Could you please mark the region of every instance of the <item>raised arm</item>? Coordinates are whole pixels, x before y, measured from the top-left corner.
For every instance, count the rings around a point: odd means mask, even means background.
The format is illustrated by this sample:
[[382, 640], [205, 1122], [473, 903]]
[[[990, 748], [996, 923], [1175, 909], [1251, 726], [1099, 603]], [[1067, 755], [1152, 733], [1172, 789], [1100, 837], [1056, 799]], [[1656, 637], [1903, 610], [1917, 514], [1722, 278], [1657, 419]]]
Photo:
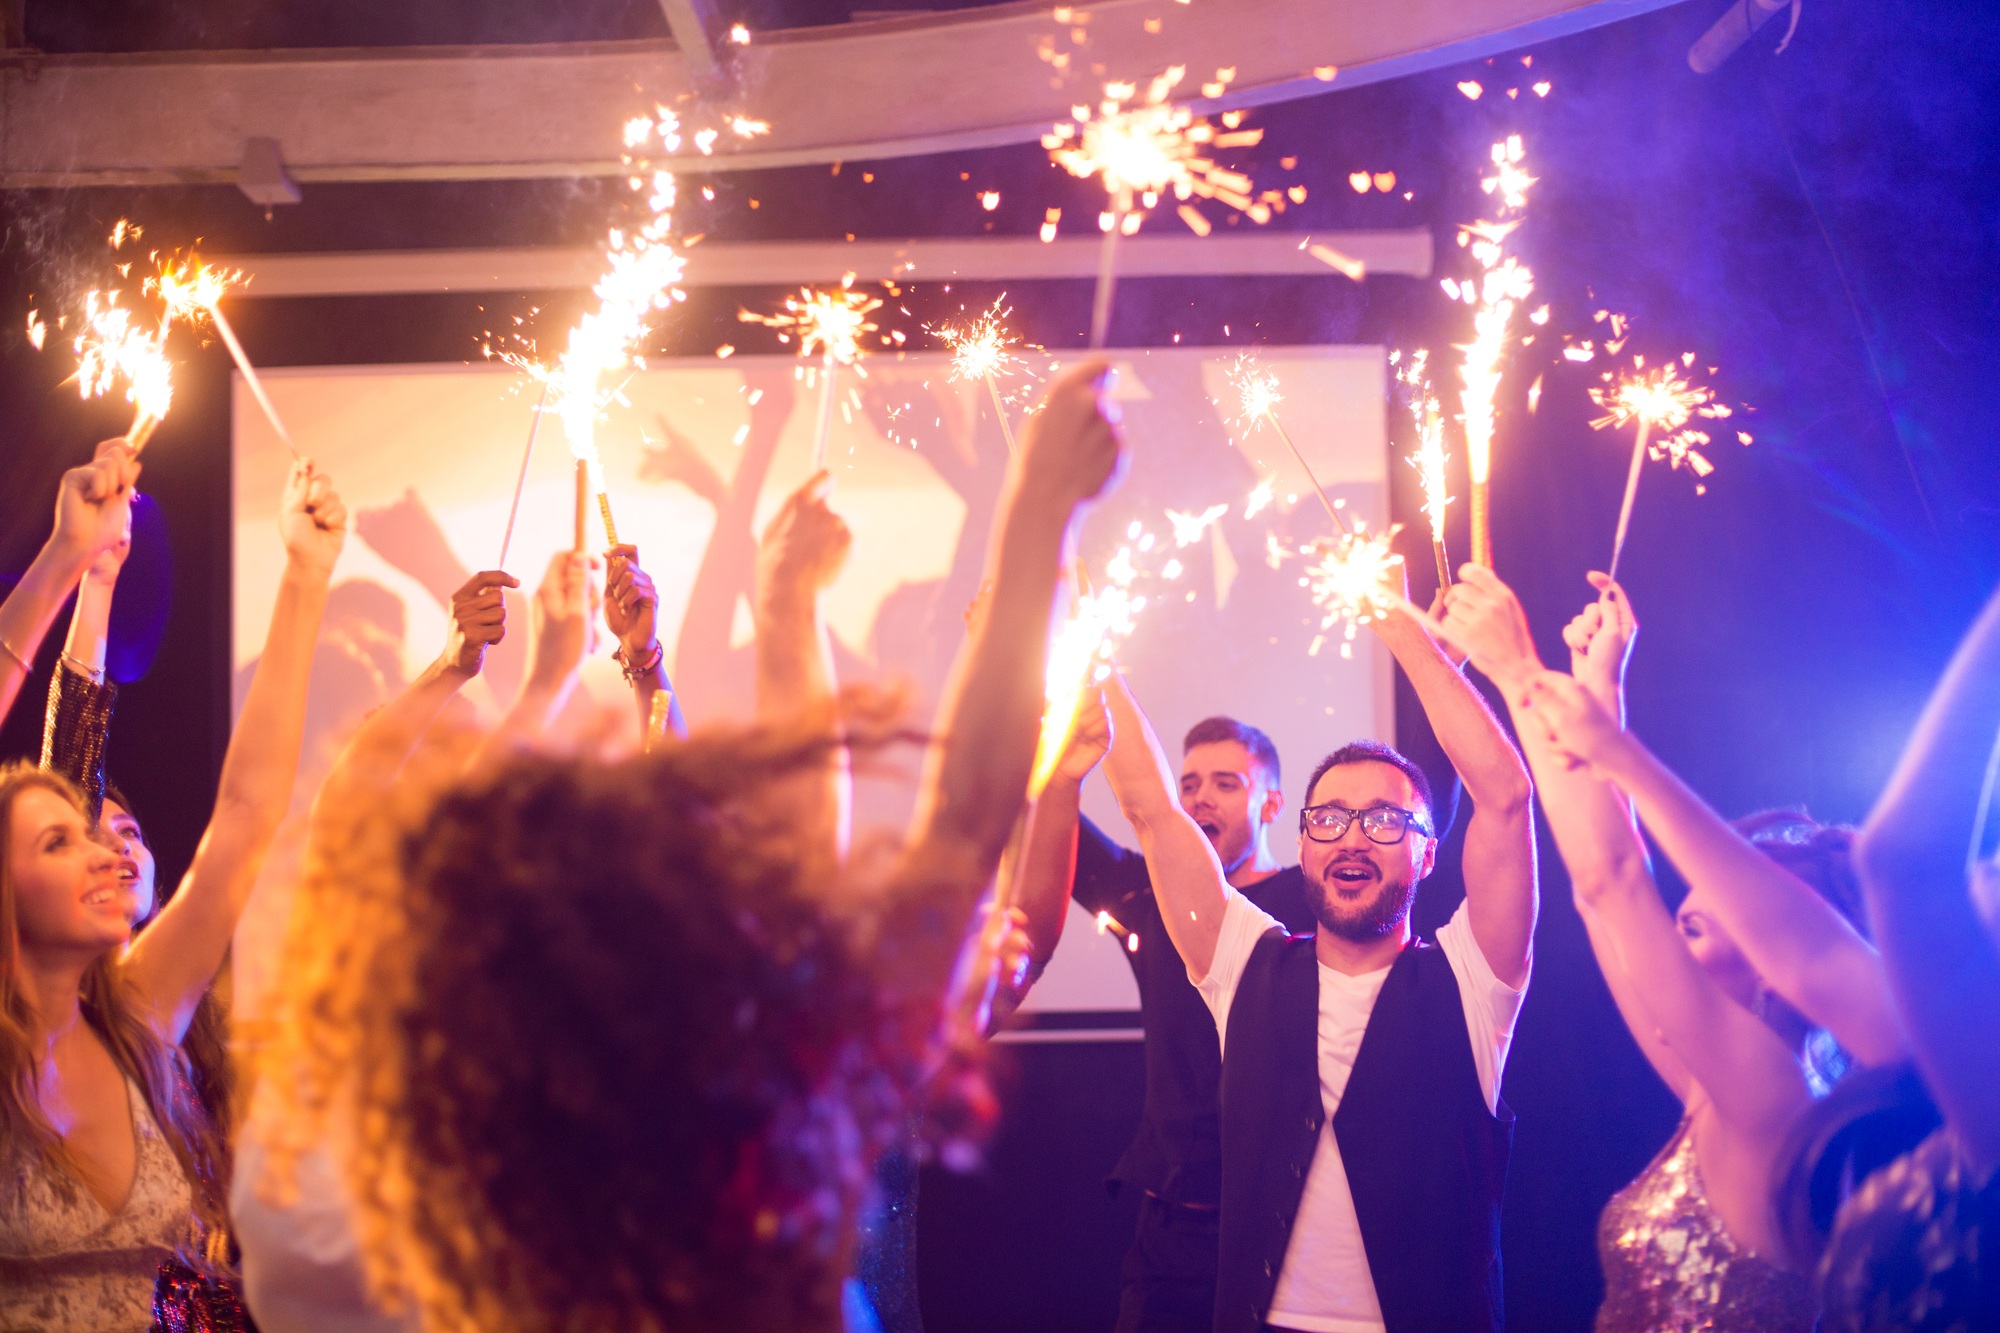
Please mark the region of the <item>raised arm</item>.
[[[1474, 807], [1463, 846], [1463, 874], [1471, 930], [1496, 978], [1517, 988], [1528, 978], [1538, 903], [1531, 783], [1526, 765], [1480, 693], [1454, 665], [1424, 626], [1400, 610], [1372, 625], [1394, 655], [1416, 693], [1440, 745], [1462, 781]], [[1460, 578], [1493, 577], [1485, 568], [1469, 564]], [[1448, 592], [1446, 601], [1463, 594], [1463, 582]]]
[[566, 548], [554, 554], [531, 603], [531, 640], [528, 652], [528, 667], [516, 697], [468, 767], [477, 766], [496, 748], [533, 744], [543, 735], [573, 694], [599, 606], [591, 573], [595, 560]]
[[[829, 474], [820, 470], [787, 499], [767, 527], [758, 546], [755, 589], [756, 711], [764, 723], [809, 717], [815, 726], [835, 727], [835, 675], [831, 637], [823, 615], [822, 596], [843, 568], [853, 540], [846, 523], [825, 504], [832, 482]], [[812, 843], [829, 851], [836, 862], [845, 860], [849, 843], [852, 791], [846, 750], [835, 749], [818, 772], [803, 776], [792, 793], [802, 826], [810, 826]]]
[[1991, 876], [1992, 863], [1974, 842], [1991, 799], [1989, 762], [2000, 730], [2000, 595], [1990, 601], [1953, 657], [1887, 787], [1864, 826], [1857, 850], [1864, 889], [1891, 987], [1918, 1065], [1960, 1142], [1983, 1173], [2000, 1164], [2000, 1080], [1994, 1057], [2000, 1034], [2000, 932], [1981, 918], [1968, 887], [1968, 862], [1977, 862], [1976, 875]]
[[141, 467], [121, 440], [100, 444], [91, 463], [66, 471], [59, 486], [53, 531], [0, 609], [0, 718], [7, 717], [32, 668], [32, 663], [61, 606], [95, 559], [103, 552], [129, 541], [131, 496]]
[[1205, 977], [1212, 965], [1228, 894], [1224, 871], [1211, 843], [1179, 803], [1175, 774], [1157, 737], [1120, 677], [1115, 675], [1105, 684], [1104, 697], [1109, 709], [1113, 738], [1105, 765], [1106, 775], [1123, 813], [1139, 839], [1164, 924], [1193, 981]]
[[911, 994], [940, 994], [947, 982], [955, 946], [994, 870], [1023, 803], [1043, 704], [1045, 667], [1057, 581], [1066, 561], [1072, 523], [1081, 507], [1113, 483], [1123, 466], [1123, 447], [1102, 395], [1107, 368], [1091, 361], [1058, 379], [1028, 428], [998, 513], [988, 562], [993, 592], [987, 612], [968, 637], [943, 696], [936, 732], [941, 739], [929, 755], [882, 945], [882, 961]]
[[687, 726], [666, 668], [663, 648], [657, 637], [658, 593], [653, 581], [640, 565], [637, 548], [628, 544], [611, 547], [607, 556], [608, 568], [604, 599], [606, 622], [621, 644], [615, 654], [633, 691], [641, 722], [651, 744], [656, 707], [664, 707], [666, 731], [683, 740], [687, 734]]
[[310, 667], [332, 572], [347, 534], [347, 510], [326, 479], [304, 459], [293, 465], [281, 502], [280, 527], [288, 556], [264, 649], [225, 757], [211, 819], [178, 891], [127, 951], [121, 966], [161, 1032], [176, 1043], [220, 965], [265, 855], [289, 806], [302, 740]]
[[[1526, 685], [1544, 670], [1519, 603], [1505, 583], [1475, 581], [1453, 600], [1438, 630], [1471, 655], [1472, 664], [1496, 683], [1509, 706], [1540, 797], [1540, 803], [1570, 878], [1574, 903], [1586, 927], [1603, 978], [1633, 1038], [1663, 1081], [1684, 1103], [1692, 1093], [1694, 1079], [1661, 1032], [1600, 913], [1606, 900], [1625, 895], [1658, 895], [1624, 795], [1554, 749], [1545, 722], [1524, 705]], [[1606, 628], [1606, 634], [1581, 638], [1578, 618], [1564, 634], [1580, 633], [1571, 643], [1576, 678], [1615, 715], [1622, 715], [1622, 673], [1632, 636], [1615, 624], [1607, 628], [1600, 615], [1587, 620], [1593, 631]]]
[[1108, 752], [1112, 735], [1109, 714], [1100, 694], [1092, 692], [1082, 700], [1069, 743], [1043, 790], [1033, 803], [1015, 879], [1007, 894], [1009, 903], [1022, 914], [1022, 928], [1030, 942], [1035, 966], [1046, 965], [1061, 937], [1075, 884], [1079, 829], [1081, 784]]
[[[1633, 984], [1632, 992], [1666, 1044], [1720, 1115], [1770, 1149], [1785, 1134], [1811, 1099], [1797, 1052], [1760, 1018], [1724, 992], [1696, 958], [1651, 881], [1634, 872], [1644, 859], [1629, 821], [1617, 821], [1629, 848], [1616, 854], [1625, 869], [1600, 881], [1587, 897], [1594, 941], [1602, 934]], [[1524, 733], [1542, 729], [1548, 746], [1567, 761], [1585, 763], [1602, 780], [1605, 776], [1596, 761], [1622, 738], [1615, 719], [1573, 677], [1546, 671], [1525, 684], [1521, 697], [1534, 718], [1524, 720]], [[1597, 836], [1609, 842], [1613, 834], [1608, 813], [1599, 806]]]

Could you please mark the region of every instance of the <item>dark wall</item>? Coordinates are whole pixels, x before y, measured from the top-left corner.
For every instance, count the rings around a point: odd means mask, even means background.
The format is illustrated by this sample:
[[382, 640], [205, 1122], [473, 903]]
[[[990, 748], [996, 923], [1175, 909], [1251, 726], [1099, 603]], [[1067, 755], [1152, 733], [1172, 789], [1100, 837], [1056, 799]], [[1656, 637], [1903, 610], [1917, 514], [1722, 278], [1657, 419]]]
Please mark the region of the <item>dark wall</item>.
[[[1244, 157], [1261, 182], [1307, 185], [1308, 200], [1272, 223], [1284, 231], [1425, 224], [1438, 230], [1441, 271], [1461, 271], [1451, 225], [1476, 215], [1484, 148], [1508, 129], [1527, 133], [1538, 184], [1520, 245], [1560, 326], [1583, 331], [1599, 307], [1634, 315], [1637, 348], [1697, 352], [1729, 398], [1750, 405], [1754, 446], [1721, 445], [1706, 496], [1662, 466], [1646, 474], [1624, 572], [1644, 625], [1630, 683], [1633, 728], [1726, 814], [1798, 802], [1833, 820], [1864, 814], [1943, 659], [2000, 570], [2000, 473], [1992, 445], [2000, 300], [2000, 11], [1970, 0], [1911, 9], [1857, 0], [1813, 0], [1791, 51], [1770, 55], [1781, 22], [1716, 76], [1693, 76], [1683, 53], [1721, 5], [1685, 5], [1533, 50], [1532, 77], [1514, 57], [1256, 112], [1267, 142]], [[602, 232], [610, 195], [595, 184], [316, 187], [269, 221], [227, 189], [10, 194], [0, 361], [0, 571], [18, 571], [45, 531], [54, 475], [124, 423], [60, 389], [64, 357], [29, 352], [19, 334], [25, 309], [85, 280], [117, 215], [145, 220], [151, 241], [242, 251], [584, 242]], [[1130, 1208], [1098, 1190], [1137, 1108], [1136, 1048], [1044, 1047], [1009, 1053], [1008, 1116], [985, 1175], [927, 1184], [923, 1273], [935, 1329], [1104, 1327]], [[1599, 1294], [1591, 1241], [1598, 1209], [1663, 1141], [1677, 1111], [1627, 1039], [1598, 979], [1552, 848], [1546, 847], [1536, 973], [1506, 1082], [1520, 1125], [1506, 1223], [1509, 1304], [1521, 1329], [1585, 1329]], [[227, 366], [213, 347], [190, 359], [174, 413], [148, 452], [145, 487], [165, 508], [175, 559], [173, 622], [158, 664], [123, 699], [111, 757], [173, 867], [183, 864], [206, 815], [227, 721]], [[1624, 465], [1624, 443], [1588, 429], [1590, 370], [1567, 367], [1546, 337], [1518, 356], [1507, 387], [1494, 490], [1496, 563], [1528, 604], [1545, 656], [1560, 665], [1559, 626], [1587, 597], [1582, 572], [1605, 563]], [[1032, 233], [1047, 205], [1088, 220], [1099, 198], [1030, 148], [717, 178], [713, 207], [690, 200], [686, 225], [719, 238]], [[1130, 344], [1367, 341], [1442, 349], [1463, 335], [1463, 315], [1428, 282], [1376, 278], [1360, 286], [1333, 276], [1289, 282], [1137, 281], [1121, 284], [1114, 340]], [[470, 358], [480, 333], [539, 304], [526, 296], [246, 302], [236, 320], [255, 358], [272, 365]], [[701, 292], [660, 329], [658, 351], [764, 350], [734, 312], [775, 292]], [[1089, 285], [1041, 282], [1009, 290], [1022, 333], [1053, 348], [1081, 345]], [[915, 286], [898, 302], [916, 325], [995, 296], [996, 288]], [[0, 735], [8, 755], [32, 751], [39, 681]], [[1419, 909], [1435, 925], [1456, 901], [1455, 859], [1449, 855]], [[1397, 191], [1356, 196], [1347, 173], [1395, 169]], [[558, 335], [577, 298], [558, 293], [539, 317]], [[1533, 416], [1520, 395], [1540, 375], [1545, 391]], [[1486, 85], [1477, 103], [1455, 90], [1462, 78]], [[991, 214], [973, 196], [986, 188], [1004, 195]]]

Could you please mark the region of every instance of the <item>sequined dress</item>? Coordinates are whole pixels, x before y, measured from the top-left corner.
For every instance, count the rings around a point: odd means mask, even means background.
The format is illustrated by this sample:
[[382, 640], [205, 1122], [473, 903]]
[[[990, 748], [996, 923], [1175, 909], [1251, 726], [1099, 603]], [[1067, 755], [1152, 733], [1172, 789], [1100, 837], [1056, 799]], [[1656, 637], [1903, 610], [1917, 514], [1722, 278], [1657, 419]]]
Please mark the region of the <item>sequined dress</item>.
[[1674, 1136], [1644, 1172], [1609, 1201], [1599, 1221], [1598, 1248], [1607, 1290], [1595, 1324], [1597, 1333], [1812, 1333], [1816, 1311], [1809, 1281], [1803, 1276], [1785, 1271], [1738, 1246], [1708, 1202], [1698, 1167], [1690, 1122], [1684, 1119]]

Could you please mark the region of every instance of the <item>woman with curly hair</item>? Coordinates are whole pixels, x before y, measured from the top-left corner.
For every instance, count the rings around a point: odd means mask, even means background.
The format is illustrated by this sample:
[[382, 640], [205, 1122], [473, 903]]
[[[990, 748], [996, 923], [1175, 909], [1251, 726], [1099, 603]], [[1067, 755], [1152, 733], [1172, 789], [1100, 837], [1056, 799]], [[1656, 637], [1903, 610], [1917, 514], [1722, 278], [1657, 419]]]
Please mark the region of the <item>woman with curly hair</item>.
[[[266, 649], [224, 762], [213, 817], [177, 894], [135, 939], [137, 866], [125, 845], [101, 831], [87, 797], [61, 776], [19, 765], [0, 774], [0, 1327], [100, 1333], [151, 1328], [155, 1275], [176, 1249], [197, 1267], [221, 1259], [228, 1167], [212, 1125], [187, 1087], [181, 1044], [218, 967], [285, 804], [298, 756], [309, 662], [331, 572], [345, 533], [346, 511], [323, 477], [304, 461], [293, 466], [279, 517], [288, 557]], [[99, 462], [136, 470], [119, 445], [100, 449]]]
[[[1035, 741], [1053, 599], [1077, 511], [1117, 473], [1123, 453], [1099, 399], [1104, 368], [1093, 364], [1057, 383], [1032, 430], [994, 532], [992, 608], [958, 664], [906, 844], [880, 876], [829, 865], [822, 819], [799, 813], [798, 792], [839, 746], [878, 747], [890, 734], [884, 710], [849, 708], [845, 741], [805, 722], [715, 732], [632, 758], [517, 756], [432, 785], [383, 819], [379, 797], [324, 796], [306, 893], [322, 947], [296, 971], [264, 1086], [284, 1100], [272, 1142], [274, 1165], [313, 1146], [329, 1123], [352, 1126], [343, 1175], [359, 1209], [362, 1248], [373, 1290], [412, 1307], [426, 1330], [762, 1330], [807, 1333], [837, 1329], [857, 1206], [875, 1155], [904, 1125], [911, 1095], [936, 1056], [941, 1006], [955, 954], [1020, 809]], [[415, 732], [381, 748], [380, 777], [409, 756]]]

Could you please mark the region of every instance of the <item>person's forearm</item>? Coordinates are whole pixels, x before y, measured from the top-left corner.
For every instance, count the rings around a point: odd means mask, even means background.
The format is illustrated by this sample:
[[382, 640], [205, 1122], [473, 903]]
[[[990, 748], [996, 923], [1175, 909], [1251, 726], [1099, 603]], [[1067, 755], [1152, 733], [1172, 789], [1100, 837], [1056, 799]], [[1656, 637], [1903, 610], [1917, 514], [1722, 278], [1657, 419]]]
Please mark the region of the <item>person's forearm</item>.
[[1880, 1064], [1906, 1057], [1906, 1045], [1875, 951], [1835, 908], [1816, 891], [1754, 847], [1631, 734], [1625, 733], [1601, 769], [1630, 796], [1641, 820], [1689, 884], [1704, 891], [1706, 900], [1763, 978], [1777, 992], [1868, 1064]]
[[1103, 769], [1123, 813], [1137, 835], [1163, 922], [1193, 977], [1204, 977], [1211, 967], [1227, 897], [1226, 880], [1214, 847], [1178, 802], [1171, 769], [1149, 721], [1123, 691], [1122, 682], [1114, 681], [1106, 691], [1113, 720], [1113, 739]]
[[289, 565], [282, 576], [264, 648], [224, 758], [217, 796], [217, 817], [227, 813], [274, 832], [289, 806], [303, 740], [307, 693], [315, 647], [329, 588], [328, 574]]
[[960, 660], [939, 715], [937, 731], [943, 743], [934, 749], [913, 828], [920, 843], [943, 836], [976, 850], [981, 861], [999, 856], [1023, 801], [1043, 705], [1045, 666], [1057, 583], [1068, 526], [1069, 512], [1055, 513], [1053, 505], [1016, 500], [1005, 508], [993, 569], [993, 593], [986, 620]]
[[803, 587], [759, 591], [756, 621], [755, 655], [757, 678], [757, 717], [766, 722], [792, 717], [806, 710], [829, 708], [834, 696], [834, 675], [830, 637], [820, 614], [818, 595]]
[[115, 574], [110, 578], [99, 578], [87, 572], [79, 583], [73, 614], [64, 647], [64, 655], [73, 663], [100, 677], [105, 669], [107, 657], [108, 624], [115, 590]]
[[0, 608], [0, 719], [7, 717], [29, 673], [30, 666], [62, 605], [87, 568], [92, 557], [89, 552], [73, 550], [52, 539], [44, 545]]
[[1046, 964], [1061, 938], [1074, 883], [1080, 807], [1080, 783], [1060, 772], [1052, 776], [1032, 806], [1025, 843], [1010, 895], [1010, 905], [1023, 911], [1036, 965]]
[[640, 673], [631, 681], [642, 727], [650, 730], [654, 724], [655, 701], [660, 695], [665, 695], [666, 729], [678, 739], [687, 739], [688, 728], [677, 693], [673, 688], [663, 658], [651, 671]]
[[994, 591], [988, 615], [967, 642], [947, 684], [915, 811], [910, 826], [909, 848], [898, 871], [892, 918], [886, 925], [884, 963], [913, 997], [936, 993], [948, 980], [952, 959], [936, 942], [961, 938], [979, 895], [984, 891], [1022, 807], [1034, 753], [1056, 585], [1073, 507], [1069, 502], [1015, 494], [1004, 504], [992, 562]]
[[1977, 619], [1932, 696], [1886, 790], [1865, 825], [1856, 850], [1864, 891], [1885, 967], [1921, 1071], [1961, 1142], [1982, 1172], [2000, 1164], [2000, 1080], [1995, 1077], [1992, 1053], [2000, 1001], [2000, 950], [1973, 902], [1968, 875], [1973, 835], [1990, 753], [2000, 729], [2000, 596]]
[[1394, 614], [1374, 626], [1411, 683], [1441, 748], [1459, 775], [1476, 808], [1498, 815], [1525, 810], [1533, 792], [1526, 766], [1483, 696], [1451, 662], [1437, 642], [1408, 615]]

